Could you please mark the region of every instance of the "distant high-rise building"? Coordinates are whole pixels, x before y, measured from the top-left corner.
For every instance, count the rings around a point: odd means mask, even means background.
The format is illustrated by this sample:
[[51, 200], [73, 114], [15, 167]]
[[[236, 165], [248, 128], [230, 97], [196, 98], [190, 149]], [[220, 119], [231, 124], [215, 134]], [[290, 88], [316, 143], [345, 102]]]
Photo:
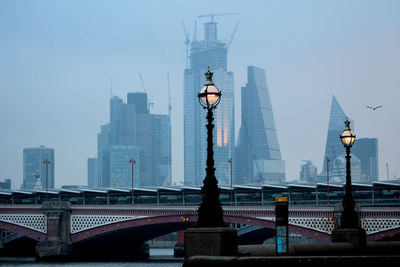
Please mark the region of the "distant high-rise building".
[[27, 148], [23, 149], [23, 180], [22, 189], [33, 189], [36, 182], [36, 178], [39, 174], [41, 184], [45, 189], [46, 185], [46, 165], [43, 161], [48, 160], [51, 162], [48, 166], [47, 175], [47, 181], [48, 189], [54, 189], [54, 167], [55, 163], [54, 158], [54, 149], [46, 147], [42, 145], [40, 147], [34, 148]]
[[134, 185], [139, 186], [152, 186], [168, 184], [171, 179], [171, 131], [169, 115], [151, 114], [148, 108], [147, 93], [129, 93], [127, 96], [127, 103], [125, 103], [119, 98], [115, 96], [110, 99], [110, 123], [101, 127], [101, 131], [98, 135], [98, 173], [99, 187], [131, 187], [131, 167], [128, 161], [133, 158], [136, 162], [134, 169]]
[[11, 190], [11, 179], [5, 179], [4, 182], [0, 182], [0, 189], [3, 190]]
[[207, 152], [207, 144], [206, 113], [199, 103], [197, 97], [198, 93], [203, 86], [206, 80], [204, 74], [209, 67], [214, 74], [213, 80], [218, 89], [222, 92], [221, 101], [214, 113], [214, 128], [213, 132], [214, 154], [216, 176], [220, 185], [228, 185], [230, 178], [229, 165], [228, 160], [234, 157], [235, 136], [234, 111], [234, 86], [233, 73], [227, 70], [227, 54], [228, 50], [225, 42], [219, 41], [217, 37], [217, 23], [213, 22], [204, 23], [204, 41], [193, 40], [190, 44], [190, 66], [184, 70], [184, 185], [201, 185], [205, 175]]
[[[333, 161], [333, 166], [332, 171], [330, 177], [330, 182], [337, 183], [345, 183], [346, 181], [346, 159], [345, 157], [346, 155], [344, 151], [342, 154], [336, 157]], [[361, 163], [357, 156], [352, 153], [350, 154], [351, 158], [350, 160], [351, 168], [351, 176], [352, 182], [361, 182]]]
[[[329, 170], [333, 170], [334, 160], [343, 153], [345, 149], [340, 139], [341, 134], [345, 128], [344, 122], [346, 121], [347, 117], [342, 108], [338, 102], [335, 96], [332, 96], [332, 101], [329, 121], [327, 139], [326, 143], [325, 154], [323, 162], [323, 167], [321, 175], [326, 177], [327, 169], [327, 157], [329, 160]], [[351, 121], [352, 128], [354, 131], [354, 126], [353, 121], [349, 120]]]
[[353, 145], [351, 150], [352, 154], [356, 155], [359, 159], [361, 163], [361, 175], [360, 182], [369, 182], [378, 181], [379, 176], [378, 163], [378, 138], [358, 138]]
[[237, 147], [236, 179], [235, 184], [251, 184], [274, 183], [279, 183], [285, 181], [285, 163], [281, 158], [281, 154], [274, 122], [272, 107], [264, 69], [252, 66], [248, 66], [248, 81], [246, 86], [241, 88], [241, 120], [242, 124], [240, 128]]
[[98, 159], [96, 158], [88, 158], [87, 165], [87, 171], [88, 187], [91, 188], [96, 188], [100, 187], [98, 181]]
[[132, 166], [130, 162], [131, 159], [134, 159], [136, 163], [134, 164], [133, 169], [133, 180], [134, 186], [140, 186], [140, 155], [141, 151], [139, 147], [134, 146], [114, 145], [110, 147], [110, 187], [119, 187], [132, 188]]
[[318, 174], [317, 173], [317, 168], [311, 161], [305, 160], [301, 166], [300, 171], [300, 180], [309, 183], [315, 183], [315, 179]]
[[109, 148], [111, 144], [110, 136], [111, 136], [110, 124], [106, 124], [101, 126], [101, 130], [99, 134], [98, 132], [97, 139], [97, 148], [98, 170], [98, 187], [104, 187], [102, 188], [109, 187], [110, 185], [110, 180], [109, 171], [110, 173], [109, 164]]

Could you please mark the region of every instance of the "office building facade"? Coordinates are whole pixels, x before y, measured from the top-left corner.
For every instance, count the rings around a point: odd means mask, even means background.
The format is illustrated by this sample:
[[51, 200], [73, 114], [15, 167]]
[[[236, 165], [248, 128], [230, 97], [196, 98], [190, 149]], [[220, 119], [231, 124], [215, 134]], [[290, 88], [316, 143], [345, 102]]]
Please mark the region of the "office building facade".
[[54, 157], [54, 149], [46, 147], [42, 145], [40, 147], [32, 148], [27, 148], [23, 149], [23, 183], [20, 189], [26, 189], [31, 190], [34, 188], [37, 178], [40, 177], [40, 182], [43, 188], [46, 189], [46, 164], [43, 162], [48, 159], [50, 162], [47, 167], [47, 189], [54, 189], [55, 178], [54, 173], [54, 168], [55, 164]]
[[198, 93], [204, 85], [206, 79], [204, 74], [209, 67], [213, 73], [213, 80], [218, 89], [222, 92], [221, 102], [214, 111], [214, 128], [213, 132], [214, 154], [216, 176], [219, 181], [219, 185], [228, 185], [230, 182], [230, 169], [228, 161], [232, 157], [234, 161], [235, 132], [234, 113], [234, 84], [233, 73], [227, 70], [227, 54], [228, 50], [225, 42], [218, 41], [217, 36], [217, 23], [213, 22], [204, 23], [204, 40], [193, 40], [190, 44], [190, 65], [184, 72], [184, 185], [201, 185], [205, 175], [207, 152], [207, 145], [206, 112], [201, 106], [198, 101]]
[[171, 180], [171, 136], [170, 115], [152, 114], [148, 110], [147, 93], [129, 93], [127, 96], [127, 103], [124, 103], [122, 99], [115, 96], [110, 99], [110, 123], [102, 126], [101, 131], [98, 135], [98, 175], [99, 187], [131, 187], [131, 167], [129, 160], [134, 159], [136, 163], [134, 166], [134, 186], [146, 186], [167, 185]]
[[98, 178], [98, 159], [96, 158], [88, 158], [87, 163], [87, 171], [88, 187], [91, 188], [97, 188], [99, 187]]
[[378, 154], [378, 138], [358, 138], [353, 145], [351, 152], [359, 158], [361, 165], [361, 174], [360, 181], [368, 183], [380, 180], [379, 179], [379, 170], [378, 165], [379, 167]]
[[235, 184], [253, 184], [280, 183], [285, 181], [285, 163], [281, 158], [281, 154], [276, 131], [270, 97], [266, 79], [265, 71], [259, 67], [248, 66], [248, 81], [245, 87], [241, 87], [241, 126], [239, 131], [238, 142], [236, 152], [237, 153], [236, 175]]

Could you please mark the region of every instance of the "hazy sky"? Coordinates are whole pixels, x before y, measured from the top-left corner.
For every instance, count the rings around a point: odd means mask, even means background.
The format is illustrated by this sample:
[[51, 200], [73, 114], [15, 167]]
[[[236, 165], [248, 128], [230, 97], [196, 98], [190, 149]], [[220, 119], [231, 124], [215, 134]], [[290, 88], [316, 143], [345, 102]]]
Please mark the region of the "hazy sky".
[[[400, 103], [400, 0], [355, 1], [348, 0], [338, 1], [161, 1], [13, 1], [1, 0], [0, 6], [0, 179], [12, 178], [12, 188], [19, 188], [22, 182], [23, 148], [44, 145], [55, 149], [55, 163], [56, 187], [66, 184], [87, 184], [87, 158], [96, 156], [98, 134], [101, 125], [109, 121], [110, 80], [113, 85], [112, 93], [126, 100], [127, 92], [142, 91], [138, 72], [142, 74], [146, 89], [155, 105], [151, 112], [167, 114], [167, 71], [170, 75], [172, 106], [173, 182], [183, 181], [183, 71], [185, 67], [185, 50], [182, 20], [192, 36], [194, 20], [201, 14], [237, 12], [241, 15], [214, 17], [218, 23], [219, 39], [228, 40], [238, 19], [239, 25], [228, 54], [228, 68], [235, 74], [236, 129], [240, 128], [240, 87], [246, 85], [248, 65], [258, 66], [266, 70], [277, 131], [288, 180], [298, 178], [301, 160], [312, 160], [321, 171], [332, 95], [335, 95], [346, 113], [354, 120], [357, 137], [378, 137], [380, 179], [386, 179], [386, 162], [391, 176], [400, 174]], [[198, 38], [202, 40], [203, 24], [209, 18], [199, 18], [198, 23]], [[365, 105], [384, 105], [381, 109], [370, 111]]]

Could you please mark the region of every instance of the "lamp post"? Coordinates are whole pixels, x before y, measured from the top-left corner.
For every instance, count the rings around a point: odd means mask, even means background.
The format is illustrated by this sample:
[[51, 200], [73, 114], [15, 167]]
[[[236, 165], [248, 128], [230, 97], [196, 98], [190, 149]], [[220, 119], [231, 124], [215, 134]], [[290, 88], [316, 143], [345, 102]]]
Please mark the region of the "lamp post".
[[232, 162], [233, 164], [232, 159], [231, 157], [228, 161], [228, 162], [230, 165], [230, 203], [232, 206], [232, 193], [233, 189], [232, 184]]
[[51, 164], [51, 161], [47, 159], [43, 161], [45, 162], [44, 163], [46, 166], [46, 202], [48, 199], [48, 165]]
[[356, 138], [356, 136], [350, 128], [350, 122], [348, 119], [344, 122], [346, 127], [340, 136], [342, 142], [346, 149], [346, 185], [344, 198], [342, 204], [343, 208], [343, 212], [341, 216], [341, 223], [340, 228], [359, 228], [358, 216], [355, 210], [355, 201], [352, 192], [351, 175], [350, 150]]
[[329, 204], [330, 200], [329, 193], [330, 193], [329, 186], [329, 166], [330, 160], [327, 156], [326, 160], [327, 162], [327, 201], [328, 207], [330, 203]]
[[208, 123], [206, 127], [208, 131], [207, 144], [207, 159], [206, 176], [203, 182], [203, 186], [201, 189], [202, 201], [198, 210], [198, 220], [196, 226], [201, 227], [221, 227], [226, 226], [223, 220], [223, 216], [222, 207], [219, 199], [220, 191], [218, 187], [218, 182], [215, 176], [214, 159], [213, 154], [213, 134], [212, 132], [214, 127], [213, 123], [213, 114], [212, 110], [216, 108], [220, 101], [221, 93], [214, 84], [212, 80], [213, 74], [208, 67], [208, 71], [205, 73], [206, 81], [203, 87], [198, 94], [198, 98], [201, 105], [204, 109], [207, 109], [207, 119]]
[[134, 178], [133, 180], [134, 172], [134, 164], [136, 164], [136, 162], [133, 158], [129, 160], [129, 161], [132, 166], [132, 181], [131, 181], [132, 189], [131, 202], [133, 206], [134, 203]]

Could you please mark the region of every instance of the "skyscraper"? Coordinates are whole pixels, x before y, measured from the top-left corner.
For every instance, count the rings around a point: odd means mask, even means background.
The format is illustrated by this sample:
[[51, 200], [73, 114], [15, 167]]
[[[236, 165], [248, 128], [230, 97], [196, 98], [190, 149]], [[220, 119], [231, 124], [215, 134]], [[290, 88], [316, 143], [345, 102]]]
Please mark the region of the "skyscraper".
[[379, 176], [378, 163], [378, 138], [358, 138], [353, 145], [351, 152], [358, 157], [361, 163], [361, 175], [360, 182], [369, 182], [378, 181]]
[[241, 125], [238, 138], [237, 151], [236, 177], [235, 184], [251, 184], [274, 183], [279, 183], [285, 181], [285, 163], [281, 158], [281, 154], [274, 122], [272, 107], [264, 69], [252, 66], [248, 66], [248, 81], [245, 87], [241, 87]]
[[128, 161], [133, 158], [136, 162], [134, 169], [134, 186], [146, 186], [165, 185], [171, 182], [171, 131], [169, 115], [153, 114], [149, 112], [146, 93], [129, 93], [127, 96], [127, 103], [115, 96], [110, 99], [110, 123], [101, 127], [101, 131], [98, 135], [98, 169], [99, 187], [131, 187], [131, 166]]
[[[327, 138], [325, 151], [325, 155], [323, 161], [324, 162], [322, 171], [321, 176], [326, 177], [327, 169], [327, 158], [329, 158], [329, 170], [333, 170], [334, 160], [339, 156], [344, 153], [345, 149], [342, 143], [341, 144], [340, 136], [343, 131], [345, 126], [343, 121], [346, 121], [347, 117], [342, 108], [338, 102], [335, 96], [332, 96], [332, 101], [329, 121]], [[354, 129], [353, 121], [349, 119], [351, 122], [352, 128]]]
[[88, 158], [87, 163], [87, 171], [88, 187], [91, 188], [97, 188], [99, 187], [98, 180], [98, 159], [96, 158]]
[[232, 157], [234, 158], [235, 133], [234, 116], [234, 86], [233, 73], [227, 70], [227, 54], [228, 50], [225, 42], [218, 41], [217, 34], [217, 23], [212, 21], [204, 24], [204, 41], [193, 40], [190, 44], [190, 66], [184, 70], [184, 181], [185, 185], [201, 185], [205, 175], [207, 147], [206, 113], [198, 102], [197, 94], [204, 85], [205, 79], [204, 74], [209, 67], [214, 74], [213, 79], [214, 83], [222, 93], [221, 101], [214, 113], [214, 133], [213, 137], [214, 147], [214, 156], [216, 172], [216, 176], [220, 185], [228, 185], [230, 177], [228, 160]]
[[317, 175], [317, 167], [311, 162], [313, 161], [305, 160], [304, 159], [303, 163], [300, 168], [300, 181], [306, 182], [309, 183], [314, 183]]
[[48, 160], [52, 163], [48, 164], [47, 179], [48, 189], [54, 189], [54, 167], [55, 163], [54, 158], [54, 149], [46, 147], [42, 145], [40, 147], [34, 148], [27, 148], [23, 149], [23, 180], [22, 189], [32, 189], [35, 185], [37, 176], [40, 176], [40, 182], [43, 188], [46, 188], [46, 165], [43, 161]]

